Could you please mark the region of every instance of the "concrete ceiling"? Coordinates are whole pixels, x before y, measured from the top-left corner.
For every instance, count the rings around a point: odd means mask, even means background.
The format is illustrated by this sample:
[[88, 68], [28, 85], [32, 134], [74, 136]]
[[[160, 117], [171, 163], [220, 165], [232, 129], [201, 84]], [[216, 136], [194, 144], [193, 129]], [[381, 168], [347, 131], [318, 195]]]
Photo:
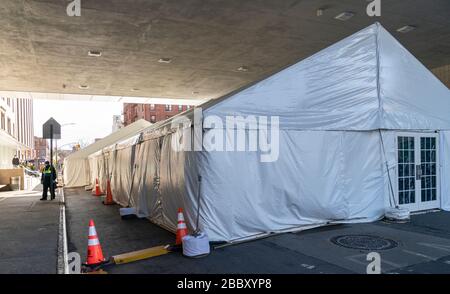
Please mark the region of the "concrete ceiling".
[[[0, 90], [76, 94], [158, 97], [194, 99], [215, 98], [308, 56], [373, 23], [378, 21], [421, 61], [430, 69], [450, 64], [450, 0], [382, 0], [382, 17], [370, 18], [366, 13], [367, 0], [341, 0], [337, 1], [314, 0], [136, 0], [81, 0], [81, 17], [69, 17], [66, 13], [67, 0], [0, 0]], [[354, 12], [355, 16], [346, 22], [337, 20], [333, 17], [344, 11]], [[395, 30], [405, 25], [416, 25], [417, 29], [404, 35]], [[88, 50], [101, 50], [102, 57], [87, 57]], [[171, 63], [158, 63], [159, 58], [172, 58]], [[323, 16], [316, 16], [317, 8], [323, 8]], [[248, 67], [247, 72], [236, 71], [241, 66]], [[80, 84], [88, 85], [89, 89], [79, 89]]]

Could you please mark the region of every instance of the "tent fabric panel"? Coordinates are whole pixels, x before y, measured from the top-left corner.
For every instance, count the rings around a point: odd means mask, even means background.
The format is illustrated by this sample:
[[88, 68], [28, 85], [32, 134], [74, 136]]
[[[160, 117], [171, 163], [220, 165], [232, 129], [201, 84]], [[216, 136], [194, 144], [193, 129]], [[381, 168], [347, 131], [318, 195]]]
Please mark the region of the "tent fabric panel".
[[[245, 125], [247, 116], [279, 116], [281, 129], [304, 130], [374, 130], [379, 129], [402, 130], [438, 130], [450, 129], [450, 90], [378, 23], [370, 26], [299, 62], [241, 91], [220, 99], [212, 105], [205, 103], [204, 116], [215, 115], [224, 121], [227, 115], [242, 116], [238, 121]], [[249, 123], [249, 128], [257, 128]]]
[[158, 203], [159, 198], [157, 186], [157, 179], [159, 176], [159, 155], [160, 151], [158, 140], [148, 140], [138, 145], [135, 164], [136, 168], [136, 173], [134, 179], [135, 182], [132, 194], [135, 199], [134, 201], [138, 217], [148, 217], [157, 223], [160, 218], [161, 212]]
[[70, 160], [65, 159], [64, 162], [65, 169], [64, 170], [64, 184], [66, 188], [79, 187], [89, 185], [90, 181], [89, 176], [89, 161], [85, 158], [77, 159], [79, 158]]
[[376, 37], [377, 26], [373, 25], [329, 47], [298, 63], [291, 66], [205, 110], [205, 115], [215, 115], [224, 119], [227, 115], [244, 116], [280, 116], [280, 129], [355, 130], [369, 130], [379, 128], [378, 111], [379, 105], [377, 87], [377, 66]]
[[183, 133], [179, 131], [175, 133], [169, 134], [163, 138], [161, 149], [160, 170], [160, 198], [162, 210], [163, 226], [175, 232], [177, 225], [177, 212], [179, 208], [183, 208], [185, 219], [189, 229], [192, 229], [192, 219], [191, 217], [193, 210], [191, 201], [187, 201], [184, 175], [185, 157], [185, 152], [176, 150], [172, 144], [179, 144], [178, 138]]
[[132, 157], [132, 148], [127, 148], [125, 149], [117, 150], [113, 152], [113, 156], [114, 164], [112, 172], [111, 183], [112, 192], [113, 196], [113, 200], [117, 203], [125, 207], [130, 204], [130, 193], [132, 177], [132, 169], [134, 162], [131, 161]]
[[440, 131], [440, 167], [441, 169], [440, 186], [441, 208], [446, 211], [450, 211], [450, 131]]
[[378, 35], [380, 79], [380, 97], [382, 105], [383, 116], [381, 129], [387, 129], [420, 130], [437, 130], [450, 129], [450, 91], [443, 83], [393, 37], [384, 28], [380, 27]]
[[281, 131], [279, 160], [269, 163], [261, 163], [258, 152], [200, 152], [200, 174], [204, 176], [202, 199], [202, 225], [212, 241], [229, 241], [261, 233], [281, 230], [299, 226], [323, 223], [329, 221], [373, 221], [384, 214], [384, 178], [380, 164], [381, 153], [377, 132], [365, 132]]

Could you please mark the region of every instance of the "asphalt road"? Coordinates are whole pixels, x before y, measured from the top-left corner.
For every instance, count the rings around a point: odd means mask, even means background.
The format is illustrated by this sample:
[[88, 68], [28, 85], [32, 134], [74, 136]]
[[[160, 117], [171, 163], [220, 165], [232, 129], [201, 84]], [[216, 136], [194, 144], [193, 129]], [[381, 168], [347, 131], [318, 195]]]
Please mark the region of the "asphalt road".
[[[197, 259], [183, 257], [180, 253], [174, 253], [128, 264], [112, 266], [107, 269], [109, 274], [122, 273], [262, 273], [366, 273], [368, 262], [366, 258], [369, 251], [339, 246], [330, 241], [335, 237], [345, 235], [367, 235], [380, 237], [394, 241], [395, 247], [390, 249], [377, 251], [381, 254], [381, 267], [383, 273], [450, 273], [450, 212], [435, 212], [413, 216], [411, 222], [406, 224], [394, 224], [383, 222], [367, 224], [351, 224], [330, 226], [296, 233], [283, 234], [263, 239], [213, 250], [209, 256]], [[145, 219], [122, 220], [119, 215], [119, 206], [103, 206], [100, 199], [81, 189], [65, 189], [68, 228], [69, 250], [79, 252], [83, 260], [86, 258], [88, 224], [90, 218], [94, 219], [104, 254], [109, 256], [164, 244], [173, 243], [175, 236]]]

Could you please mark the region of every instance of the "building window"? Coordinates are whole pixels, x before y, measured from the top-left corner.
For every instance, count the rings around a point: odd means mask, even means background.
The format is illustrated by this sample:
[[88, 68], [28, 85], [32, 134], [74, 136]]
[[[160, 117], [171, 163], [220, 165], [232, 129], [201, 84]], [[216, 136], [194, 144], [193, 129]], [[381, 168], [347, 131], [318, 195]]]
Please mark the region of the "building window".
[[150, 110], [155, 110], [155, 104], [150, 104]]
[[5, 130], [5, 115], [2, 111], [1, 116], [1, 129]]
[[183, 105], [178, 105], [178, 111], [182, 111], [183, 109]]
[[152, 115], [150, 119], [150, 122], [155, 123], [156, 121], [156, 116], [154, 115]]
[[172, 105], [170, 105], [166, 104], [165, 107], [165, 111], [172, 111]]
[[188, 104], [186, 109], [189, 110], [191, 108], [190, 104], [189, 106]]

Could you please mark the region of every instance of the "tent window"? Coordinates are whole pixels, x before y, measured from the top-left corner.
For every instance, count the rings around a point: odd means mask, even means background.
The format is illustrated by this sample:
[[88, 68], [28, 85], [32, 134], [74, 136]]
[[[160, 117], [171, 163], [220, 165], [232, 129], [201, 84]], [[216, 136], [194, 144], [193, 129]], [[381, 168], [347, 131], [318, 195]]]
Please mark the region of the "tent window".
[[399, 204], [404, 204], [415, 203], [415, 156], [414, 137], [398, 137], [398, 170]]

